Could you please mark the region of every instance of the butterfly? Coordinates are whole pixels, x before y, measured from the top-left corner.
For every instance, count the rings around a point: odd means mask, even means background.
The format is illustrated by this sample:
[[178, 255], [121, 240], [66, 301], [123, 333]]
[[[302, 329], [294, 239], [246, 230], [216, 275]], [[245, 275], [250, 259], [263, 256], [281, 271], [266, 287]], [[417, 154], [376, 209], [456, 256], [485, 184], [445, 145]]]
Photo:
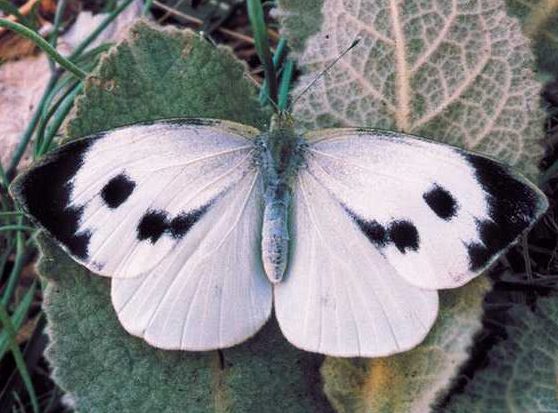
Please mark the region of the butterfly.
[[402, 133], [363, 128], [328, 129], [298, 133], [289, 114], [275, 114], [269, 132], [225, 120], [182, 118], [131, 125], [68, 142], [19, 176], [10, 189], [28, 215], [45, 230], [78, 262], [94, 273], [112, 278], [111, 294], [114, 310], [126, 331], [161, 349], [208, 350], [231, 347], [256, 334], [274, 312], [286, 339], [301, 349], [336, 356], [385, 356], [413, 348], [426, 337], [438, 314], [438, 290], [459, 287], [484, 271], [543, 214], [549, 204], [542, 192], [525, 178], [489, 157]]

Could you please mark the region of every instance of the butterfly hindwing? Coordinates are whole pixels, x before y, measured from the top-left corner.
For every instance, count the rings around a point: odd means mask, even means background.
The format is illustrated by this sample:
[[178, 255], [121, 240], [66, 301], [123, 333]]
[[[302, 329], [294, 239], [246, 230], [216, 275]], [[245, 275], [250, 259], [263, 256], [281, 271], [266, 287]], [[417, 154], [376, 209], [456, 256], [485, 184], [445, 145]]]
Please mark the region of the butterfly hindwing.
[[255, 334], [270, 316], [272, 300], [271, 295], [272, 289], [263, 270], [259, 252], [262, 214], [261, 203], [262, 184], [260, 177], [251, 175], [244, 178], [232, 191], [228, 191], [218, 203], [192, 228], [192, 232], [177, 244], [175, 252], [159, 263], [146, 274], [133, 278], [118, 278], [113, 280], [111, 292], [113, 305], [123, 326], [132, 334], [142, 337], [150, 344], [164, 349], [207, 350], [232, 346]]
[[546, 198], [533, 184], [503, 165], [489, 158], [452, 147], [397, 133], [364, 129], [332, 129], [307, 134], [309, 145], [305, 170], [336, 199], [360, 230], [402, 277], [414, 285], [429, 289], [453, 288], [464, 284], [484, 270], [515, 240], [537, 220], [547, 207]]

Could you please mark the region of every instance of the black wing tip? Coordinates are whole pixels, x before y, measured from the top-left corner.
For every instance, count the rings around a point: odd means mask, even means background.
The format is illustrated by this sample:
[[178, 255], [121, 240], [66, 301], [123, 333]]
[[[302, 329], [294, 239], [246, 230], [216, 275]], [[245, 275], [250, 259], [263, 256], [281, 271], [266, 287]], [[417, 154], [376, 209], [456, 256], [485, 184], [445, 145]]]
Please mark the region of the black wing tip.
[[77, 233], [80, 218], [83, 209], [70, 207], [71, 178], [76, 174], [83, 162], [83, 157], [89, 147], [95, 139], [86, 138], [73, 141], [46, 156], [41, 160], [16, 177], [10, 188], [10, 192], [33, 222], [44, 229], [69, 252], [77, 258], [83, 260], [87, 258], [87, 250], [90, 237], [89, 233]]
[[529, 230], [547, 210], [549, 203], [543, 192], [527, 179], [507, 166], [489, 158], [480, 155], [466, 154], [466, 158], [470, 165], [474, 168], [477, 180], [487, 195], [487, 199], [489, 207], [489, 220], [477, 220], [477, 225], [480, 242], [474, 242], [466, 246], [470, 262], [470, 271], [479, 272], [489, 267], [499, 255], [517, 242], [518, 238]]

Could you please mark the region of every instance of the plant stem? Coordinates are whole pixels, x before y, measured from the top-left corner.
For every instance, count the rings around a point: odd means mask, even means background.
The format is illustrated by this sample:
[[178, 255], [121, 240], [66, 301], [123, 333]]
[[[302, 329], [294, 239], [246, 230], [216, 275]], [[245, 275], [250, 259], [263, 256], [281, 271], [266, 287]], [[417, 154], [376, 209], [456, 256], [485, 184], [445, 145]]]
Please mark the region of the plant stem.
[[47, 128], [46, 135], [44, 140], [41, 145], [37, 154], [40, 156], [47, 152], [51, 144], [53, 139], [72, 107], [74, 102], [75, 97], [82, 91], [82, 85], [78, 84], [67, 96], [65, 96], [62, 100], [56, 111], [60, 113], [55, 114], [53, 121]]
[[[283, 63], [285, 57], [286, 57], [288, 49], [287, 48], [287, 41], [285, 38], [281, 38], [278, 43], [274, 54], [272, 59], [275, 71], [277, 74], [279, 72]], [[267, 103], [268, 96], [267, 87], [267, 79], [264, 79], [261, 88], [259, 97], [260, 103], [263, 105]]]
[[[54, 18], [54, 22], [51, 34], [49, 40], [49, 42], [56, 50], [58, 38], [58, 34], [61, 20], [66, 6], [66, 0], [60, 0], [57, 5]], [[52, 59], [49, 59], [50, 68], [53, 73], [56, 69], [55, 65]]]
[[[11, 271], [2, 296], [1, 302], [3, 306], [7, 306], [16, 287], [20, 277], [21, 272], [23, 268], [25, 257], [25, 241], [22, 232], [18, 231], [16, 235], [16, 248], [14, 264]], [[21, 216], [17, 221], [20, 227], [23, 220]], [[31, 230], [35, 230], [34, 228]]]
[[43, 146], [45, 148], [44, 139], [48, 121], [56, 114], [61, 104], [66, 100], [68, 96], [72, 96], [72, 99], [75, 98], [75, 93], [71, 94], [77, 89], [82, 90], [77, 86], [81, 84], [78, 82], [68, 87], [68, 82], [61, 82], [61, 87], [55, 87], [49, 94], [48, 102], [54, 99], [55, 95], [59, 93], [64, 86], [66, 89], [62, 94], [50, 107], [46, 115], [42, 115], [40, 118], [37, 129], [35, 143], [35, 150], [34, 152], [35, 158], [44, 154]]
[[0, 226], [0, 232], [13, 231], [29, 231], [31, 232], [36, 230], [36, 228], [30, 226], [20, 225], [7, 225], [3, 226]]
[[23, 355], [17, 343], [16, 339], [17, 333], [12, 323], [9, 315], [4, 305], [0, 305], [0, 320], [8, 334], [10, 347], [18, 370], [23, 381], [30, 398], [33, 410], [34, 413], [39, 413], [39, 404]]
[[283, 68], [279, 90], [278, 102], [278, 106], [280, 110], [286, 110], [288, 104], [289, 94], [294, 67], [294, 62], [288, 58]]
[[7, 0], [0, 0], [0, 10], [4, 11], [6, 15], [10, 14], [12, 15], [23, 24], [28, 27], [32, 29], [35, 27], [32, 21], [21, 13], [17, 7], [13, 5]]
[[247, 0], [247, 4], [248, 14], [254, 34], [255, 45], [257, 53], [264, 69], [267, 91], [270, 100], [275, 104], [277, 103], [277, 81], [268, 39], [261, 0]]
[[142, 9], [142, 14], [143, 16], [147, 16], [152, 6], [153, 2], [153, 0], [145, 0], [143, 10]]

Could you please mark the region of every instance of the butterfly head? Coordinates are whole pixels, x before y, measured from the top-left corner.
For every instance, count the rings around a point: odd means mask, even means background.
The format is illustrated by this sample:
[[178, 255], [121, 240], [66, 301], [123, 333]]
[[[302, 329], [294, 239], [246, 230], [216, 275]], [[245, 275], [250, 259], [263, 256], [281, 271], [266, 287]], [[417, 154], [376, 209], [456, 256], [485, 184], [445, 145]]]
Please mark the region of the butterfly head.
[[277, 112], [272, 116], [270, 124], [270, 132], [281, 130], [292, 130], [294, 127], [294, 119], [290, 113], [290, 112], [282, 110]]

